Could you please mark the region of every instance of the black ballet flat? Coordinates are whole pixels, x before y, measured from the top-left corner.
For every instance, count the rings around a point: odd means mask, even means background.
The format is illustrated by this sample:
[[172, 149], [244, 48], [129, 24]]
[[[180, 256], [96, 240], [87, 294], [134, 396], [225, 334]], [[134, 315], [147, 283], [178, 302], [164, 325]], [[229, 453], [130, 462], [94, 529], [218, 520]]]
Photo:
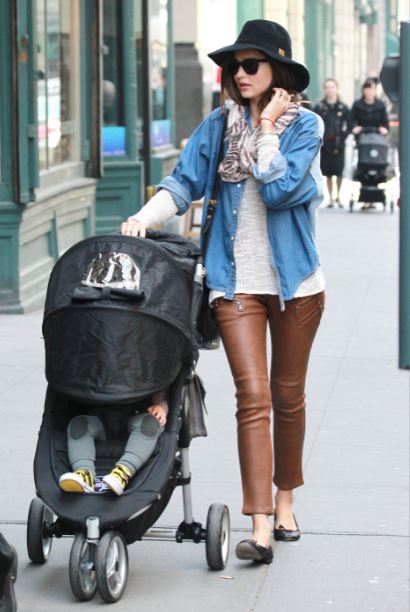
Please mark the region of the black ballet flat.
[[271, 546], [265, 547], [258, 544], [253, 540], [248, 539], [243, 541], [239, 542], [236, 548], [236, 555], [238, 559], [243, 560], [251, 560], [257, 563], [263, 563], [268, 564], [272, 563], [273, 559], [273, 550]]
[[300, 530], [298, 524], [294, 515], [293, 516], [294, 520], [297, 527], [297, 529], [295, 530], [286, 529], [285, 527], [281, 525], [273, 530], [274, 538], [277, 541], [287, 541], [285, 542], [295, 541], [299, 540], [301, 535]]

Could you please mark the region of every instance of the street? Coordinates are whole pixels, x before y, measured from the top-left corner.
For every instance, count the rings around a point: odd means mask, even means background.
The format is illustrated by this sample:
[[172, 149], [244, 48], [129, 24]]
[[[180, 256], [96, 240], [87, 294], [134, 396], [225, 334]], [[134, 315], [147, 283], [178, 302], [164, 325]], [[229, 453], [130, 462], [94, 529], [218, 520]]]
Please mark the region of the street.
[[[207, 569], [204, 544], [138, 542], [129, 547], [130, 569], [127, 589], [121, 601], [115, 605], [115, 611], [176, 612], [405, 612], [408, 608], [408, 445], [409, 373], [398, 370], [398, 210], [393, 215], [380, 210], [350, 214], [345, 210], [320, 208], [317, 235], [327, 282], [327, 306], [312, 354], [307, 387], [307, 431], [304, 454], [305, 485], [295, 492], [295, 513], [303, 535], [297, 543], [274, 543], [274, 562], [268, 566], [254, 566], [237, 560], [234, 553], [236, 542], [249, 536], [250, 519], [241, 515], [241, 491], [236, 446], [234, 389], [223, 350], [202, 352], [198, 369], [207, 389], [208, 437], [194, 441], [191, 448], [194, 511], [195, 519], [204, 523], [209, 505], [215, 501], [229, 505], [231, 516], [231, 554], [225, 571], [213, 573]], [[19, 611], [67, 611], [77, 604], [69, 586], [68, 563], [71, 539], [55, 540], [48, 564], [39, 567], [29, 563], [25, 545], [27, 511], [34, 492], [32, 465], [46, 389], [40, 310], [27, 315], [0, 315], [0, 417], [0, 468], [1, 480], [0, 531], [19, 549], [19, 572], [16, 588]], [[176, 527], [182, 520], [182, 493], [178, 488], [157, 525]], [[101, 610], [102, 602], [98, 596], [83, 609]]]

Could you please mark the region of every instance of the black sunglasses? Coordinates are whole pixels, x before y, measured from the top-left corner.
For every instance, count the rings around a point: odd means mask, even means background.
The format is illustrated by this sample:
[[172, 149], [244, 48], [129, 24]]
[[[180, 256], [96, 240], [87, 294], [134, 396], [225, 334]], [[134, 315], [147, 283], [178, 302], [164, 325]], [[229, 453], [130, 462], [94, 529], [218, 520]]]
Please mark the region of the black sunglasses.
[[264, 62], [269, 62], [269, 60], [267, 59], [248, 58], [240, 62], [239, 60], [233, 59], [229, 61], [228, 66], [229, 73], [233, 76], [237, 73], [240, 67], [242, 67], [245, 73], [249, 75], [253, 75], [257, 73], [259, 67], [259, 63]]

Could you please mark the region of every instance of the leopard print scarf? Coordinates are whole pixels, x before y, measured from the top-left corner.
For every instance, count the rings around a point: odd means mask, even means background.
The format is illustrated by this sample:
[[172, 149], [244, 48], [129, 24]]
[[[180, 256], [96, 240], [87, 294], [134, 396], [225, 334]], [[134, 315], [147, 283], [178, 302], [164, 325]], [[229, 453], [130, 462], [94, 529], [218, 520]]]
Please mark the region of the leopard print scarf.
[[[226, 155], [219, 167], [219, 171], [223, 180], [229, 182], [238, 182], [252, 175], [252, 170], [254, 165], [257, 160], [257, 140], [260, 133], [259, 125], [253, 129], [248, 127], [245, 116], [245, 108], [234, 103], [229, 112], [227, 128], [225, 138], [228, 142], [228, 150]], [[275, 133], [279, 135], [283, 132], [290, 123], [295, 119], [299, 112], [300, 104], [296, 102], [291, 102], [285, 112], [277, 120], [275, 126]]]

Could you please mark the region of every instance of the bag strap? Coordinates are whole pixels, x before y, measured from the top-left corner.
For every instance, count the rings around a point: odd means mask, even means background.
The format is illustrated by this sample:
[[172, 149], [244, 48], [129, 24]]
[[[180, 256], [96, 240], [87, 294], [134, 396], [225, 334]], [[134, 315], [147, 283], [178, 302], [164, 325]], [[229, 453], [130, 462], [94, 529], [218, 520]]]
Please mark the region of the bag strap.
[[217, 202], [217, 198], [220, 182], [220, 175], [218, 171], [219, 166], [223, 158], [224, 150], [224, 139], [227, 123], [227, 115], [225, 115], [221, 131], [218, 156], [217, 161], [212, 193], [211, 197], [208, 202], [207, 214], [202, 229], [202, 255], [204, 259], [208, 245], [209, 239], [209, 233]]

